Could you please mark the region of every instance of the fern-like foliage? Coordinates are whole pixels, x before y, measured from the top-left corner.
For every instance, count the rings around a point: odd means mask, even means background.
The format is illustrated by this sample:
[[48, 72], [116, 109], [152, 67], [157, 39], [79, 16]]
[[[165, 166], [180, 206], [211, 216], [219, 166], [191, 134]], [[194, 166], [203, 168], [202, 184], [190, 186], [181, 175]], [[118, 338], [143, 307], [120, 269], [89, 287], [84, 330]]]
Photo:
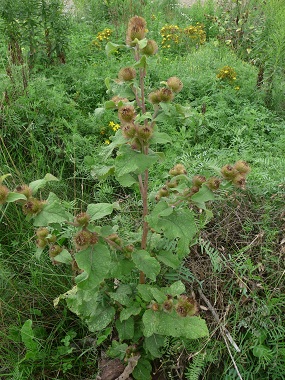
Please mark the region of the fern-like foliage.
[[206, 353], [200, 352], [198, 354], [194, 356], [191, 363], [187, 369], [185, 373], [186, 379], [189, 380], [199, 380], [199, 376], [200, 376], [206, 363], [205, 356], [206, 358]]
[[213, 268], [214, 271], [220, 273], [224, 266], [223, 260], [220, 254], [220, 252], [213, 247], [212, 248], [211, 243], [202, 239], [199, 239], [199, 244], [203, 255], [204, 253], [208, 255], [211, 261]]

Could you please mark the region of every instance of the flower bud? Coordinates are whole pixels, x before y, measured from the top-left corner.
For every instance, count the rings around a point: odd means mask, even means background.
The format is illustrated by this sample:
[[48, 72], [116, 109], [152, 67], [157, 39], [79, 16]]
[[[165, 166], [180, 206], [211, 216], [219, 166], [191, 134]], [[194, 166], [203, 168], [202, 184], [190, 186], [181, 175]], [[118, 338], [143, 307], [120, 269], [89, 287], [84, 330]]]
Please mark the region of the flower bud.
[[161, 102], [169, 102], [173, 100], [174, 96], [174, 95], [171, 89], [164, 87], [166, 88], [162, 88], [159, 90], [159, 94], [160, 96]]
[[76, 226], [80, 226], [85, 227], [87, 226], [90, 220], [90, 214], [89, 216], [86, 212], [82, 212], [75, 216], [75, 218], [74, 222]]
[[29, 200], [23, 204], [22, 210], [25, 215], [31, 215], [29, 216], [36, 215], [42, 210], [44, 204], [45, 203], [35, 198], [29, 198]]
[[142, 141], [146, 142], [152, 137], [153, 133], [153, 129], [149, 126], [145, 125], [147, 126], [143, 126], [137, 129], [137, 134], [139, 139], [144, 140]]
[[3, 186], [0, 182], [0, 205], [4, 204], [6, 201], [9, 194], [9, 190], [4, 184]]
[[148, 101], [149, 99], [150, 103], [155, 104], [159, 104], [161, 101], [161, 97], [160, 90], [158, 90], [151, 92], [148, 96]]
[[158, 192], [155, 198], [158, 202], [162, 197], [167, 197], [169, 194], [168, 188], [165, 186], [161, 188]]
[[36, 234], [36, 236], [40, 239], [46, 238], [49, 234], [49, 232], [48, 228], [44, 227], [40, 227], [42, 228], [37, 229]]
[[37, 239], [36, 242], [37, 247], [41, 249], [43, 249], [48, 245], [48, 241], [45, 239]]
[[149, 40], [148, 39], [147, 44], [143, 49], [141, 49], [142, 54], [144, 54], [148, 56], [154, 55], [156, 54], [158, 50], [158, 46], [156, 42], [153, 40]]
[[232, 181], [233, 184], [238, 187], [244, 190], [245, 189], [246, 181], [245, 177], [243, 175], [239, 174], [237, 176], [236, 175]]
[[192, 316], [196, 314], [198, 310], [197, 304], [195, 300], [191, 297], [189, 297], [185, 295], [181, 295], [178, 300], [178, 302], [176, 306], [176, 311], [181, 317]]
[[166, 186], [171, 189], [172, 188], [176, 188], [178, 186], [178, 182], [176, 181], [168, 181], [167, 183], [166, 181]]
[[171, 299], [167, 299], [169, 300], [164, 301], [162, 305], [163, 310], [167, 312], [171, 312], [173, 308], [173, 300]]
[[221, 173], [225, 179], [229, 180], [233, 180], [233, 179], [238, 173], [238, 171], [232, 166], [228, 164], [224, 166], [223, 166], [221, 170]]
[[248, 164], [245, 161], [241, 160], [239, 161], [238, 161], [233, 165], [235, 166], [233, 166], [235, 170], [237, 170], [240, 174], [245, 175], [249, 173], [250, 172], [250, 168]]
[[133, 16], [129, 21], [127, 31], [126, 41], [128, 45], [132, 45], [132, 41], [135, 39], [141, 40], [145, 37], [146, 31], [146, 22], [144, 18], [137, 16]]
[[117, 107], [120, 102], [123, 103], [127, 103], [130, 101], [126, 98], [124, 98], [117, 96], [113, 96], [115, 97], [111, 97], [113, 98], [110, 100], [114, 102]]
[[214, 191], [218, 189], [219, 189], [221, 181], [221, 179], [216, 177], [211, 177], [207, 180], [206, 184], [210, 190]]
[[28, 185], [24, 184], [25, 185], [21, 185], [17, 186], [15, 190], [17, 193], [25, 195], [28, 200], [31, 196], [32, 198], [32, 191], [30, 187]]
[[182, 90], [183, 86], [183, 84], [179, 78], [174, 76], [175, 77], [171, 77], [167, 80], [167, 84], [168, 86], [173, 92], [178, 93]]
[[129, 123], [124, 124], [121, 128], [123, 136], [127, 139], [131, 139], [135, 137], [137, 131], [136, 127], [134, 123], [131, 122]]
[[54, 245], [52, 245], [49, 250], [49, 254], [52, 259], [56, 256], [60, 254], [62, 252], [63, 248], [60, 246], [56, 244]]
[[207, 182], [206, 181], [206, 177], [201, 175], [197, 175], [193, 177], [192, 180], [193, 186], [197, 187], [201, 187], [203, 183]]
[[130, 122], [134, 120], [135, 116], [136, 116], [134, 107], [131, 105], [126, 105], [118, 109], [118, 115], [119, 119], [123, 122]]
[[120, 70], [118, 74], [118, 78], [122, 81], [129, 81], [133, 80], [136, 76], [136, 70], [132, 67], [125, 67], [121, 69]]
[[175, 165], [169, 172], [169, 173], [171, 176], [175, 176], [183, 174], [187, 174], [187, 172], [184, 166], [185, 165], [179, 164]]
[[153, 311], [159, 311], [159, 304], [155, 302], [153, 302], [150, 307]]
[[80, 230], [74, 237], [74, 242], [77, 250], [83, 250], [89, 247], [91, 243], [91, 241], [92, 233], [88, 230]]

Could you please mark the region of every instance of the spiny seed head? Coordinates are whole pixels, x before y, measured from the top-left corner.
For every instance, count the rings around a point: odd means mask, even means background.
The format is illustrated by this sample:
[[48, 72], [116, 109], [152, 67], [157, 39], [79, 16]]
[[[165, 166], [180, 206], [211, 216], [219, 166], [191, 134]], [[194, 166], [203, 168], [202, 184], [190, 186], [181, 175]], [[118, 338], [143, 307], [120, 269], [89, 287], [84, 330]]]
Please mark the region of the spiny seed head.
[[136, 116], [134, 107], [131, 105], [126, 105], [119, 108], [118, 112], [118, 116], [121, 121], [124, 122], [130, 122], [134, 120], [135, 116]]
[[9, 194], [10, 191], [9, 190], [5, 185], [0, 184], [0, 205], [5, 203]]
[[85, 212], [82, 212], [75, 216], [75, 218], [74, 222], [76, 226], [80, 226], [85, 227], [87, 226], [90, 220], [90, 215]]
[[162, 305], [163, 310], [167, 312], [171, 312], [173, 308], [173, 300], [171, 299], [167, 299], [169, 300], [164, 301]]
[[167, 80], [167, 84], [168, 86], [173, 92], [178, 93], [182, 90], [183, 86], [183, 84], [179, 78], [174, 76], [175, 77], [171, 77]]
[[201, 175], [197, 175], [193, 177], [192, 180], [193, 186], [201, 187], [203, 183], [207, 182], [206, 181], [206, 177]]
[[148, 56], [151, 56], [156, 54], [158, 50], [158, 46], [156, 42], [153, 40], [149, 40], [148, 39], [147, 44], [143, 49], [141, 49], [142, 54], [144, 54]]
[[206, 184], [210, 190], [214, 191], [219, 189], [221, 183], [221, 179], [217, 177], [211, 177], [207, 180]]
[[198, 192], [199, 192], [200, 188], [199, 186], [192, 186], [190, 190], [191, 196]]
[[137, 134], [138, 138], [146, 142], [152, 137], [153, 133], [153, 129], [149, 126], [145, 125], [147, 126], [141, 126], [141, 127], [137, 129]]
[[179, 315], [183, 317], [190, 316], [192, 316], [196, 314], [198, 310], [197, 304], [195, 300], [191, 297], [189, 297], [185, 295], [181, 295], [178, 300], [178, 302], [176, 306], [176, 310]]
[[78, 250], [83, 250], [89, 247], [91, 243], [91, 237], [92, 233], [88, 230], [84, 230], [86, 229], [79, 231], [74, 237], [74, 242], [77, 249]]
[[174, 180], [175, 181], [170, 181], [166, 182], [166, 186], [169, 188], [176, 188], [178, 186], [178, 182]]
[[167, 197], [169, 195], [169, 191], [167, 187], [165, 186], [161, 188], [156, 195], [156, 198], [155, 196], [156, 201], [158, 201], [163, 197]]
[[233, 180], [233, 179], [238, 173], [238, 171], [232, 166], [228, 164], [224, 166], [223, 166], [221, 170], [221, 173], [225, 179], [229, 180]]
[[241, 174], [236, 175], [234, 178], [233, 177], [232, 183], [236, 186], [242, 189], [245, 189], [246, 181], [245, 177]]
[[55, 244], [51, 246], [49, 250], [49, 254], [52, 259], [56, 256], [60, 254], [62, 252], [63, 248], [60, 246], [56, 244]]
[[90, 238], [90, 245], [94, 245], [98, 243], [98, 234], [96, 232], [92, 232], [94, 233], [91, 233]]
[[30, 197], [28, 201], [24, 203], [22, 209], [24, 214], [32, 216], [33, 215], [37, 215], [42, 209], [45, 203], [35, 198]]
[[150, 308], [154, 311], [159, 311], [159, 304], [155, 302], [151, 304]]
[[113, 96], [115, 97], [111, 97], [113, 98], [110, 100], [114, 102], [117, 107], [119, 103], [128, 103], [129, 100], [126, 98], [121, 97], [117, 96]]
[[131, 139], [135, 137], [137, 130], [137, 129], [134, 123], [130, 122], [131, 123], [125, 123], [121, 128], [123, 136], [127, 139]]
[[241, 160], [239, 161], [238, 161], [233, 165], [235, 166], [233, 166], [235, 170], [236, 170], [241, 174], [245, 175], [249, 173], [251, 169], [250, 168], [246, 161]]
[[161, 101], [162, 102], [169, 102], [173, 100], [174, 96], [174, 95], [171, 89], [164, 87], [166, 88], [162, 88], [159, 90], [159, 94]]
[[159, 104], [161, 101], [161, 97], [160, 90], [158, 90], [151, 92], [148, 96], [148, 101], [149, 99], [150, 103], [155, 104]]
[[36, 240], [36, 244], [38, 248], [43, 249], [48, 245], [48, 241], [46, 239], [42, 239], [40, 238]]
[[25, 184], [17, 186], [15, 190], [17, 193], [25, 195], [28, 200], [31, 196], [32, 198], [32, 191], [30, 187], [28, 185]]
[[117, 235], [119, 234], [114, 233], [112, 234], [110, 234], [107, 238], [111, 241], [120, 246], [122, 246], [122, 239]]
[[141, 40], [145, 37], [146, 31], [146, 22], [144, 18], [137, 16], [133, 16], [129, 21], [127, 31], [126, 39], [127, 45], [132, 45], [132, 41], [136, 39]]
[[36, 232], [36, 236], [41, 239], [44, 238], [45, 238], [49, 235], [49, 231], [48, 228], [44, 227], [40, 227], [42, 228], [38, 228]]
[[185, 174], [186, 176], [187, 172], [183, 164], [178, 164], [174, 166], [169, 172], [169, 173], [171, 176], [175, 176], [183, 174]]
[[120, 70], [118, 74], [118, 78], [122, 81], [129, 81], [133, 80], [136, 76], [136, 70], [132, 67], [125, 67], [121, 69]]
[[51, 236], [47, 237], [48, 242], [51, 243], [55, 243], [57, 239], [57, 236], [53, 234]]

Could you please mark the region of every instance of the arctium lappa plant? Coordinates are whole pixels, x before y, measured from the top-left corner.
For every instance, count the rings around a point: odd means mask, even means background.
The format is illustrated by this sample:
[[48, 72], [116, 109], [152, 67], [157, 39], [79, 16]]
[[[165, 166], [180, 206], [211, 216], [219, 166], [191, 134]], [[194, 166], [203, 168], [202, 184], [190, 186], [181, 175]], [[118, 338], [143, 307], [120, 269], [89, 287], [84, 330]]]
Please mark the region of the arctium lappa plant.
[[[117, 78], [105, 80], [111, 98], [105, 104], [105, 109], [114, 109], [120, 121], [120, 128], [112, 138], [109, 146], [103, 148], [105, 163], [92, 169], [92, 174], [101, 180], [110, 175], [114, 176], [122, 187], [137, 188], [141, 197], [141, 219], [135, 223], [133, 231], [119, 231], [108, 217], [121, 211], [118, 203], [93, 203], [73, 216], [55, 194], [51, 193], [47, 200], [41, 202], [34, 215], [28, 215], [36, 228], [37, 254], [47, 251], [53, 264], [71, 264], [74, 276], [74, 287], [54, 300], [55, 307], [63, 299], [71, 311], [84, 320], [92, 333], [114, 337], [108, 352], [110, 357], [118, 357], [127, 363], [132, 359], [132, 377], [138, 380], [152, 379], [152, 361], [162, 356], [166, 337], [198, 339], [209, 335], [206, 323], [199, 315], [199, 306], [193, 294], [189, 294], [183, 281], [166, 281], [165, 274], [177, 270], [189, 254], [189, 247], [197, 236], [201, 225], [201, 211], [207, 218], [211, 215], [206, 205], [215, 199], [214, 193], [225, 181], [243, 189], [249, 168], [245, 162], [239, 161], [233, 165], [225, 165], [218, 175], [208, 178], [198, 174], [192, 176], [183, 164], [177, 163], [170, 168], [165, 182], [155, 194], [150, 183], [149, 171], [162, 158], [162, 154], [156, 151], [157, 147], [171, 142], [171, 137], [158, 129], [158, 116], [162, 114], [165, 104], [175, 101], [176, 94], [183, 90], [183, 83], [178, 77], [164, 78], [160, 88], [149, 88], [145, 85], [149, 59], [157, 52], [157, 43], [147, 38], [146, 21], [137, 15], [129, 21], [124, 49], [134, 57], [133, 65], [121, 68]], [[38, 188], [53, 177], [48, 177], [29, 185], [31, 192], [25, 190], [17, 193], [22, 202], [33, 199]], [[8, 200], [9, 191], [3, 184], [0, 190], [1, 203]], [[122, 46], [109, 42], [105, 50], [110, 54]]]

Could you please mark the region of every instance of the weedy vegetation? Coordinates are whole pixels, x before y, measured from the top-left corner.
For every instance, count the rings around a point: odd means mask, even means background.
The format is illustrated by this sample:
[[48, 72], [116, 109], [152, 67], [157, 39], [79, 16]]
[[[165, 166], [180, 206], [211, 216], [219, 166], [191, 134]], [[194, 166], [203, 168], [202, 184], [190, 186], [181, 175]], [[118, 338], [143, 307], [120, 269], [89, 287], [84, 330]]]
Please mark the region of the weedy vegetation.
[[95, 379], [100, 380], [199, 379], [285, 379], [284, 276], [284, 66], [284, 3], [280, 0], [198, 1], [188, 8], [173, 0], [78, 0], [68, 6], [60, 0], [6, 1], [0, 3], [1, 96], [0, 105], [0, 377], [4, 379]]

